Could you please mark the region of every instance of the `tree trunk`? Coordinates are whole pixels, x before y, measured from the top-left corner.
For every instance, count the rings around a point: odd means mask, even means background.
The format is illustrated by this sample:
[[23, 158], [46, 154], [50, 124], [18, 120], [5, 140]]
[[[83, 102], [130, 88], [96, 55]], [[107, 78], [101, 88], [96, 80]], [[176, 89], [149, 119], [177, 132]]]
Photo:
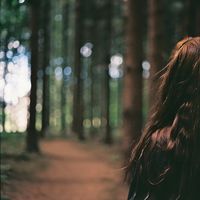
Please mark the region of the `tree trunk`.
[[164, 38], [164, 32], [163, 28], [164, 24], [163, 17], [163, 0], [149, 0], [148, 5], [149, 10], [149, 14], [148, 19], [149, 19], [148, 24], [148, 51], [149, 49], [148, 55], [151, 68], [150, 69], [149, 90], [149, 101], [150, 107], [154, 104], [157, 88], [158, 90], [158, 82], [159, 76], [155, 76], [157, 75], [155, 74], [161, 70], [163, 66], [163, 62]]
[[43, 15], [43, 20], [44, 32], [43, 55], [43, 66], [42, 64], [43, 70], [43, 95], [42, 100], [43, 98], [42, 105], [42, 136], [43, 138], [46, 134], [49, 128], [49, 119], [50, 105], [50, 101], [49, 99], [50, 95], [49, 86], [50, 88], [49, 81], [49, 76], [50, 62], [49, 64], [50, 58], [50, 12], [51, 8], [50, 3], [52, 1], [46, 0], [45, 0], [44, 5], [45, 12]]
[[187, 35], [191, 36], [195, 36], [199, 34], [200, 32], [200, 28], [199, 28], [200, 26], [199, 21], [200, 23], [199, 19], [200, 13], [199, 15], [200, 5], [199, 0], [187, 0], [186, 3], [187, 12], [186, 17], [187, 15], [186, 24], [186, 29]]
[[[112, 144], [113, 140], [111, 132], [110, 119], [110, 82], [109, 67], [108, 60], [106, 64], [105, 75], [105, 124], [106, 122], [105, 127], [105, 143], [108, 144]], [[110, 61], [110, 55], [107, 59]]]
[[92, 138], [94, 138], [96, 134], [95, 128], [93, 122], [95, 114], [94, 109], [96, 104], [95, 100], [96, 100], [95, 96], [95, 92], [96, 80], [97, 79], [95, 71], [96, 71], [97, 61], [97, 53], [96, 53], [98, 42], [98, 30], [97, 28], [99, 21], [98, 22], [97, 8], [94, 1], [93, 3], [91, 0], [91, 5], [90, 9], [91, 9], [94, 11], [90, 13], [90, 19], [92, 22], [91, 26], [89, 28], [89, 38], [90, 38], [93, 45], [92, 52], [91, 60], [89, 67], [89, 74], [91, 83], [90, 84], [90, 98], [89, 115], [91, 123], [90, 130], [89, 130], [91, 139]]
[[196, 35], [198, 35], [199, 37], [200, 33], [200, 24], [199, 26], [200, 22], [200, 11], [199, 13], [200, 7], [200, 1], [198, 0], [196, 0], [197, 3], [196, 4], [197, 8], [196, 6]]
[[66, 81], [67, 81], [66, 77], [67, 78], [64, 73], [64, 68], [67, 66], [68, 62], [68, 40], [68, 25], [69, 7], [69, 3], [65, 3], [63, 7], [63, 30], [62, 37], [63, 43], [62, 41], [63, 61], [63, 76], [61, 88], [61, 132], [64, 137], [66, 134], [66, 127], [67, 129], [66, 122], [66, 114], [67, 100], [66, 96], [67, 88]]
[[126, 1], [127, 17], [126, 44], [125, 59], [124, 80], [123, 103], [123, 127], [124, 137], [123, 146], [126, 157], [129, 155], [129, 151], [131, 147], [130, 145], [133, 144], [135, 145], [141, 134], [142, 124], [142, 65], [141, 67], [143, 54], [142, 43], [142, 28], [143, 24], [141, 23], [142, 13], [142, 8], [140, 0], [130, 0]]
[[84, 108], [83, 97], [83, 81], [81, 65], [81, 58], [80, 51], [82, 39], [82, 30], [83, 24], [81, 16], [81, 9], [82, 5], [81, 0], [76, 0], [76, 8], [75, 33], [75, 53], [74, 70], [75, 76], [74, 91], [73, 110], [73, 117], [72, 128], [73, 132], [77, 134], [79, 139], [82, 140], [86, 139], [85, 138], [84, 136], [83, 121]]
[[110, 119], [110, 81], [109, 68], [111, 53], [111, 49], [112, 31], [112, 8], [113, 4], [112, 0], [108, 0], [108, 1], [105, 8], [106, 16], [105, 15], [106, 23], [106, 27], [105, 29], [106, 31], [105, 46], [106, 44], [105, 48], [107, 51], [107, 53], [105, 59], [105, 80], [104, 84], [105, 90], [105, 124], [105, 142], [106, 144], [110, 144], [114, 141], [113, 140], [111, 132]]
[[93, 61], [91, 65], [90, 66], [90, 75], [91, 79], [89, 80], [91, 80], [90, 91], [90, 105], [91, 103], [90, 108], [90, 122], [91, 120], [90, 134], [91, 138], [93, 138], [95, 134], [94, 125], [93, 127], [94, 111], [95, 102], [94, 94], [95, 94], [94, 90], [95, 86], [94, 88], [95, 80], [94, 81], [95, 76], [94, 70], [95, 62], [95, 58], [93, 57], [92, 61]]
[[[6, 114], [5, 110], [6, 106], [5, 97], [5, 87], [4, 85], [3, 92], [3, 97], [1, 105], [2, 107], [2, 131], [5, 132], [6, 132], [5, 126], [6, 120]], [[9, 32], [8, 32], [5, 37], [4, 47], [4, 51], [5, 55], [6, 55], [6, 54], [8, 50], [9, 34]], [[5, 65], [3, 76], [3, 78], [6, 84], [6, 78], [7, 70], [8, 58], [5, 56], [5, 61], [4, 59]]]
[[31, 54], [31, 85], [30, 100], [30, 104], [29, 111], [30, 115], [28, 127], [27, 131], [26, 144], [26, 150], [29, 152], [37, 152], [39, 151], [38, 140], [38, 134], [36, 130], [36, 113], [37, 85], [37, 79], [38, 59], [38, 34], [39, 14], [39, 1], [31, 1], [30, 6], [30, 17], [31, 23], [30, 21], [31, 29], [32, 33], [31, 34], [30, 44]]

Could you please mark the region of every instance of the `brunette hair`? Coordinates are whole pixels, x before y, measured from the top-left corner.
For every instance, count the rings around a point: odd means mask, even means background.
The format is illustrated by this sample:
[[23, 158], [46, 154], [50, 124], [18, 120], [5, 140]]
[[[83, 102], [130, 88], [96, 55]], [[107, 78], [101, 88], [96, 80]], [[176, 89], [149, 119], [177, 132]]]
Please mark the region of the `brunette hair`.
[[[172, 53], [168, 63], [164, 69], [159, 73], [160, 77], [160, 87], [157, 95], [158, 99], [142, 136], [138, 144], [133, 148], [127, 169], [127, 177], [132, 176], [135, 163], [138, 163], [142, 156], [146, 147], [151, 143], [152, 146], [163, 137], [167, 138], [166, 145], [160, 148], [165, 151], [173, 150], [175, 157], [180, 158], [181, 156], [186, 164], [183, 168], [183, 172], [181, 176], [181, 185], [180, 191], [184, 190], [184, 185], [191, 180], [195, 176], [195, 172], [200, 165], [200, 37], [188, 37], [178, 42]], [[161, 174], [159, 175], [163, 177], [165, 175]]]

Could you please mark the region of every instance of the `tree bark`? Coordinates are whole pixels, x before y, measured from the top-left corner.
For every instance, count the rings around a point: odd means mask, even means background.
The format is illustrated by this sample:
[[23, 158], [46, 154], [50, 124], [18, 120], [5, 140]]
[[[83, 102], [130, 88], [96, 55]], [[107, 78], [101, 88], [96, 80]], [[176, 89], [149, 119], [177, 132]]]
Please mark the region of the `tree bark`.
[[155, 95], [158, 88], [158, 82], [159, 76], [156, 76], [157, 72], [161, 70], [163, 66], [163, 61], [164, 41], [164, 32], [163, 27], [164, 29], [163, 12], [164, 12], [163, 7], [163, 0], [149, 0], [148, 3], [149, 14], [148, 19], [148, 56], [151, 68], [150, 68], [149, 89], [149, 102], [150, 108], [154, 103], [155, 99]]
[[44, 4], [44, 8], [46, 11], [43, 15], [44, 35], [43, 33], [44, 38], [43, 49], [43, 72], [43, 95], [42, 100], [43, 98], [42, 105], [42, 137], [46, 136], [46, 134], [49, 128], [49, 119], [50, 105], [50, 101], [49, 99], [50, 95], [49, 74], [50, 62], [49, 64], [50, 58], [50, 14], [51, 8], [50, 1], [46, 0], [45, 0]]
[[[2, 111], [2, 131], [5, 132], [6, 132], [5, 124], [6, 122], [6, 114], [5, 110], [6, 106], [5, 97], [5, 87], [4, 85], [3, 92], [3, 98], [1, 103]], [[4, 52], [6, 56], [6, 54], [8, 50], [8, 46], [7, 48], [9, 40], [9, 35], [10, 33], [8, 32], [5, 37], [4, 48]], [[6, 78], [7, 70], [8, 58], [5, 56], [4, 63], [5, 61], [5, 66], [3, 74], [3, 78], [5, 82], [6, 85]]]
[[105, 59], [105, 71], [104, 69], [105, 75], [105, 97], [105, 136], [105, 142], [106, 144], [110, 144], [114, 141], [113, 140], [111, 132], [110, 119], [110, 81], [109, 68], [111, 53], [111, 49], [112, 31], [112, 8], [113, 4], [112, 0], [109, 0], [106, 5], [106, 21], [107, 19], [106, 26], [106, 36], [105, 43], [106, 47], [104, 48], [108, 51], [107, 52]]
[[126, 38], [125, 61], [124, 78], [123, 101], [123, 131], [124, 135], [123, 146], [126, 156], [129, 156], [129, 151], [131, 147], [131, 143], [135, 145], [141, 134], [142, 124], [142, 84], [142, 66], [141, 68], [143, 54], [142, 43], [142, 25], [141, 21], [142, 15], [142, 8], [140, 0], [128, 0], [126, 3], [127, 21]]
[[38, 134], [36, 130], [36, 109], [37, 89], [37, 79], [38, 59], [38, 34], [39, 14], [39, 1], [30, 1], [30, 17], [31, 33], [30, 45], [31, 55], [31, 85], [30, 100], [30, 104], [29, 111], [30, 115], [28, 127], [27, 131], [26, 144], [26, 150], [29, 152], [39, 152], [38, 138]]
[[187, 12], [186, 17], [187, 15], [186, 24], [186, 29], [187, 35], [191, 36], [195, 36], [199, 34], [200, 34], [200, 23], [199, 25], [200, 21], [200, 16], [199, 12], [200, 8], [200, 2], [197, 0], [187, 0], [186, 3]]
[[67, 81], [66, 77], [67, 78], [64, 73], [64, 68], [67, 66], [68, 62], [68, 58], [67, 60], [68, 54], [68, 25], [69, 7], [69, 3], [65, 3], [63, 6], [63, 29], [62, 36], [63, 44], [62, 42], [63, 60], [63, 76], [61, 88], [61, 132], [64, 137], [66, 134], [66, 128], [67, 130], [66, 121], [66, 114], [67, 100], [66, 96], [67, 88], [66, 81]]
[[98, 29], [97, 29], [99, 21], [97, 13], [97, 5], [96, 7], [95, 2], [92, 1], [90, 2], [91, 6], [90, 9], [92, 9], [94, 11], [90, 13], [90, 19], [92, 22], [91, 26], [89, 28], [89, 38], [90, 38], [93, 45], [92, 52], [91, 60], [89, 67], [89, 74], [91, 83], [90, 86], [90, 102], [89, 111], [90, 109], [89, 115], [91, 123], [90, 130], [89, 130], [91, 139], [92, 138], [94, 138], [96, 134], [95, 128], [93, 122], [94, 117], [96, 113], [94, 111], [95, 106], [97, 102], [95, 102], [96, 98], [95, 97], [95, 93], [96, 79], [97, 79], [95, 71], [96, 71], [97, 61], [97, 55], [96, 50], [97, 52], [98, 38]]
[[81, 65], [81, 57], [80, 50], [82, 43], [82, 30], [83, 24], [81, 16], [81, 9], [82, 5], [81, 0], [76, 0], [76, 8], [75, 13], [76, 11], [75, 30], [75, 52], [74, 71], [75, 77], [74, 90], [73, 109], [73, 114], [72, 131], [77, 134], [79, 139], [82, 140], [86, 139], [85, 138], [84, 136], [83, 121], [84, 108], [83, 97], [83, 81]]

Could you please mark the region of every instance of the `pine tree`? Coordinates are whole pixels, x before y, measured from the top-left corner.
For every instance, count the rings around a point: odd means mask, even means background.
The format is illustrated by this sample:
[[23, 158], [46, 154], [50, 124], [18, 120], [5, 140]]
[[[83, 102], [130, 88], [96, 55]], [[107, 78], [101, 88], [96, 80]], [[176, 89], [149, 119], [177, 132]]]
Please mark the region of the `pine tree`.
[[42, 106], [42, 134], [43, 138], [45, 136], [47, 131], [48, 131], [49, 126], [49, 122], [50, 100], [49, 101], [50, 94], [49, 96], [50, 90], [49, 77], [50, 65], [49, 60], [50, 62], [50, 20], [51, 4], [50, 6], [51, 1], [45, 0], [44, 3], [44, 8], [46, 11], [47, 12], [43, 13], [43, 38], [44, 36], [43, 45], [43, 61], [42, 65], [43, 73], [43, 94], [42, 101], [43, 99]]
[[150, 64], [150, 68], [149, 89], [149, 101], [150, 107], [154, 104], [155, 96], [156, 92], [158, 88], [158, 82], [159, 76], [156, 76], [157, 72], [161, 70], [163, 66], [163, 62], [164, 44], [164, 29], [163, 12], [164, 14], [163, 5], [163, 0], [149, 0], [148, 3], [148, 9], [149, 13], [148, 18], [148, 57]]
[[77, 134], [80, 140], [84, 140], [85, 139], [84, 135], [83, 120], [84, 109], [83, 94], [83, 81], [81, 63], [81, 56], [80, 51], [82, 44], [82, 36], [83, 20], [81, 16], [82, 2], [81, 0], [76, 0], [75, 7], [76, 5], [75, 12], [76, 17], [75, 24], [75, 53], [74, 60], [75, 58], [74, 65], [74, 71], [75, 77], [74, 90], [73, 109], [73, 114], [72, 131]]
[[29, 5], [30, 7], [30, 11], [31, 37], [30, 41], [31, 57], [31, 86], [30, 99], [30, 103], [29, 114], [30, 112], [29, 122], [27, 130], [26, 145], [26, 150], [29, 152], [37, 152], [39, 151], [38, 140], [38, 136], [36, 128], [36, 109], [37, 89], [37, 79], [38, 59], [38, 32], [39, 26], [38, 28], [39, 22], [39, 9], [40, 1], [36, 0], [31, 0]]
[[[127, 12], [126, 20], [127, 24], [126, 35], [126, 44], [125, 59], [124, 80], [124, 84], [123, 99], [124, 103], [123, 108], [123, 119], [124, 147], [125, 153], [129, 153], [130, 144], [135, 144], [141, 134], [142, 124], [142, 65], [141, 67], [143, 55], [142, 42], [142, 28], [143, 24], [141, 23], [142, 13], [141, 0], [128, 0], [126, 3], [126, 14]], [[128, 154], [125, 155], [128, 156]]]

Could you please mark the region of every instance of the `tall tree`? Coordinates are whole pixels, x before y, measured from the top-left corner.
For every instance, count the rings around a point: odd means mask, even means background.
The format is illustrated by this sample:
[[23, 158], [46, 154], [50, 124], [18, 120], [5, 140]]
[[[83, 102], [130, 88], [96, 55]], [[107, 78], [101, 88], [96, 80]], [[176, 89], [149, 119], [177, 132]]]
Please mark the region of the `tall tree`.
[[76, 5], [75, 12], [76, 17], [75, 22], [75, 54], [74, 59], [75, 57], [74, 66], [74, 72], [75, 76], [74, 91], [73, 110], [73, 117], [72, 128], [73, 132], [75, 132], [80, 140], [84, 140], [85, 139], [84, 135], [83, 122], [84, 106], [83, 99], [83, 81], [81, 63], [81, 58], [80, 49], [82, 45], [82, 36], [83, 20], [81, 15], [81, 11], [83, 3], [81, 0], [76, 0], [75, 7]]
[[158, 85], [158, 76], [156, 76], [156, 73], [162, 69], [163, 65], [163, 61], [164, 43], [164, 29], [163, 31], [164, 26], [163, 15], [164, 11], [163, 0], [149, 0], [148, 3], [148, 13], [149, 11], [148, 20], [148, 51], [149, 49], [148, 55], [150, 66], [149, 90], [149, 102], [150, 106], [152, 105], [155, 99], [155, 95]]
[[112, 140], [110, 120], [110, 82], [109, 67], [111, 55], [111, 49], [112, 31], [112, 8], [113, 4], [112, 0], [108, 0], [105, 5], [105, 10], [106, 24], [106, 28], [105, 47], [106, 51], [105, 60], [105, 70], [104, 68], [105, 74], [105, 96], [105, 124], [105, 143], [110, 144], [113, 142]]
[[62, 43], [63, 61], [63, 76], [61, 88], [61, 129], [62, 135], [65, 135], [66, 129], [67, 128], [66, 125], [66, 103], [67, 99], [66, 98], [67, 86], [66, 84], [67, 80], [64, 72], [66, 65], [67, 67], [68, 61], [68, 33], [69, 9], [69, 2], [65, 2], [63, 6], [63, 12], [62, 10], [63, 16], [62, 33], [62, 38], [63, 42]]
[[[6, 132], [5, 126], [6, 118], [6, 111], [5, 113], [6, 103], [4, 98], [5, 96], [5, 86], [3, 89], [3, 98], [1, 104], [2, 108], [2, 112], [1, 115], [2, 113], [1, 119], [2, 117], [2, 128], [3, 132]], [[9, 34], [8, 31], [5, 37], [4, 48], [4, 54], [7, 55], [6, 54], [8, 50], [7, 48], [9, 39]], [[7, 66], [8, 62], [8, 61], [7, 57], [5, 55], [4, 63], [5, 61], [5, 66], [3, 72], [3, 78], [6, 83]]]
[[96, 132], [94, 127], [93, 120], [95, 116], [96, 113], [94, 112], [96, 104], [95, 99], [96, 101], [95, 90], [96, 82], [97, 77], [95, 71], [96, 73], [97, 57], [97, 53], [96, 53], [98, 40], [97, 35], [98, 35], [97, 32], [98, 32], [97, 28], [99, 21], [96, 2], [92, 1], [94, 0], [89, 0], [88, 3], [88, 5], [86, 9], [88, 25], [87, 30], [87, 35], [86, 39], [92, 43], [92, 53], [91, 58], [92, 59], [88, 58], [89, 71], [88, 69], [90, 81], [89, 94], [89, 108], [87, 108], [89, 111], [89, 116], [91, 124], [89, 132], [92, 139], [94, 137]]
[[46, 134], [48, 130], [49, 126], [49, 120], [50, 104], [49, 97], [50, 97], [49, 93], [50, 93], [49, 77], [50, 65], [49, 60], [50, 62], [50, 18], [51, 4], [50, 6], [51, 1], [47, 0], [44, 0], [43, 3], [43, 8], [45, 11], [46, 12], [41, 14], [43, 14], [43, 38], [44, 36], [43, 45], [43, 61], [42, 65], [43, 75], [43, 86], [42, 105], [42, 136], [44, 137]]
[[38, 28], [39, 20], [39, 9], [40, 1], [38, 0], [31, 0], [30, 2], [29, 0], [30, 11], [30, 15], [31, 35], [30, 43], [31, 57], [31, 84], [30, 101], [29, 114], [30, 112], [29, 122], [27, 130], [26, 145], [26, 150], [29, 152], [38, 152], [39, 150], [38, 139], [38, 135], [36, 129], [36, 109], [37, 89], [37, 79], [38, 59], [38, 32], [39, 26]]
[[190, 36], [195, 36], [199, 34], [200, 34], [200, 30], [199, 26], [200, 20], [200, 16], [199, 12], [200, 8], [200, 2], [197, 0], [187, 0], [185, 5], [187, 9], [186, 14], [187, 19], [186, 20], [186, 33]]
[[142, 13], [142, 8], [140, 0], [126, 0], [126, 14], [127, 12], [126, 20], [127, 24], [126, 35], [125, 63], [124, 76], [124, 84], [123, 99], [124, 103], [123, 108], [123, 129], [124, 137], [123, 146], [127, 156], [129, 152], [130, 144], [135, 144], [141, 134], [142, 124], [142, 81], [142, 67], [141, 67], [143, 55], [142, 40], [142, 28], [143, 24], [141, 23]]

